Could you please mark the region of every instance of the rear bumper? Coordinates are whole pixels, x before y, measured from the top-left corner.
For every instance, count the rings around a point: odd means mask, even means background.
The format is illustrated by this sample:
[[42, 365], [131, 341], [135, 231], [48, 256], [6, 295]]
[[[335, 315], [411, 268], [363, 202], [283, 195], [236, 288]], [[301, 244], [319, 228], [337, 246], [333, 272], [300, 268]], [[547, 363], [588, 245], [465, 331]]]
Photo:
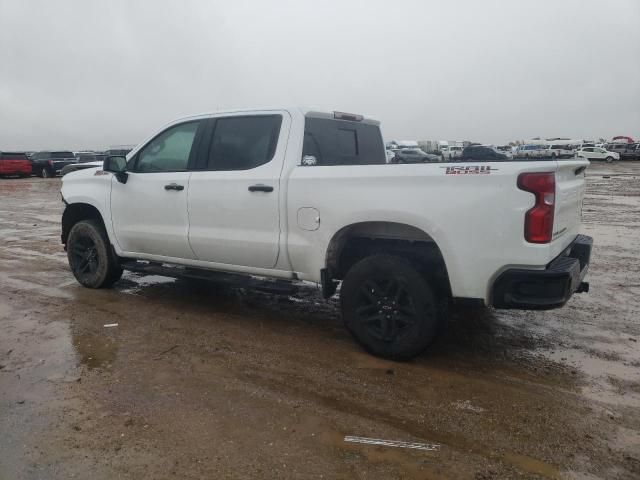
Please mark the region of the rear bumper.
[[575, 293], [588, 291], [589, 286], [583, 280], [588, 270], [593, 240], [590, 236], [578, 235], [572, 244], [559, 256], [554, 259], [544, 270], [510, 269], [502, 273], [495, 281], [492, 291], [493, 304], [494, 308], [513, 309], [550, 309], [563, 306], [571, 297]]

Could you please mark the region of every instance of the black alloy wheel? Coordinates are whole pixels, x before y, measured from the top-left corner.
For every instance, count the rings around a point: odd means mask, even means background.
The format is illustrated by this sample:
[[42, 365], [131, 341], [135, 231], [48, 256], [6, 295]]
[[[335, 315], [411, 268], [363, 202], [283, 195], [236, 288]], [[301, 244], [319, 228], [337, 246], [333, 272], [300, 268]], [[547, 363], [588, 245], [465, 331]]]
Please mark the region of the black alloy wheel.
[[420, 354], [430, 345], [439, 329], [444, 312], [439, 307], [439, 301], [424, 274], [420, 272], [406, 258], [385, 254], [375, 254], [361, 260], [349, 269], [343, 281], [340, 294], [343, 319], [348, 330], [363, 347], [372, 354], [396, 360], [408, 360]]

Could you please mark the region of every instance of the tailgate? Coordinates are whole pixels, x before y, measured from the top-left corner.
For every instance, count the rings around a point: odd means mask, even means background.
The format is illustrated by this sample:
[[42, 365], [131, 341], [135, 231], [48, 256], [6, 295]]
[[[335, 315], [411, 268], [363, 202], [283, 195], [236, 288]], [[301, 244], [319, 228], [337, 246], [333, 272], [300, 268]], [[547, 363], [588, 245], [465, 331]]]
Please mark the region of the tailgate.
[[559, 253], [572, 242], [579, 232], [582, 212], [582, 205], [586, 187], [585, 171], [590, 162], [585, 159], [571, 159], [557, 161], [556, 182], [556, 203], [552, 242], [554, 253]]

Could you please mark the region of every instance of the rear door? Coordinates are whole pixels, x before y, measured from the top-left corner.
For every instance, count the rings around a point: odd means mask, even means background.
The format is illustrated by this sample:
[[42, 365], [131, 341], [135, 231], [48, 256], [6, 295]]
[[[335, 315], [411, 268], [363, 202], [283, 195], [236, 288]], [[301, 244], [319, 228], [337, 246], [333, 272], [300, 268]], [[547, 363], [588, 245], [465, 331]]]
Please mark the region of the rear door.
[[136, 253], [140, 256], [151, 255], [187, 259], [193, 259], [195, 256], [189, 245], [188, 236], [187, 196], [190, 173], [188, 169], [195, 159], [198, 143], [202, 133], [203, 120], [195, 120], [173, 125], [162, 132], [145, 145], [130, 161], [131, 166], [126, 183], [119, 182], [114, 175], [112, 179], [111, 202], [111, 215], [116, 238], [121, 249], [126, 252]]
[[572, 241], [579, 232], [582, 210], [582, 205], [586, 189], [585, 172], [589, 162], [583, 159], [570, 159], [568, 160], [562, 160], [557, 162], [556, 180], [556, 203], [552, 241], [554, 242], [557, 240], [567, 244]]
[[189, 241], [197, 259], [222, 264], [269, 269], [276, 265], [279, 253], [280, 233], [280, 180], [291, 122], [290, 115], [284, 110], [222, 116], [212, 119], [203, 146], [201, 160], [192, 173], [189, 184], [188, 210], [189, 214]]

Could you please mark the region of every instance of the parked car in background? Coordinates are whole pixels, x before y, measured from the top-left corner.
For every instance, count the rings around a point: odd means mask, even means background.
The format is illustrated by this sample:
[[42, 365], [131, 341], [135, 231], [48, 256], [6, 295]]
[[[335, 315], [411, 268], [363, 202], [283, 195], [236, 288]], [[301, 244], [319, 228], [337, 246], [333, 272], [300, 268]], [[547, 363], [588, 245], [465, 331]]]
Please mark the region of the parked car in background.
[[0, 152], [0, 176], [18, 176], [25, 177], [30, 176], [32, 170], [31, 163], [25, 153], [21, 152]]
[[92, 153], [82, 152], [77, 154], [77, 163], [70, 164], [63, 167], [60, 173], [63, 176], [69, 173], [74, 171], [81, 170], [89, 168], [98, 168], [102, 167], [105, 158], [107, 158], [107, 155], [102, 153]]
[[571, 145], [554, 144], [547, 146], [547, 154], [544, 156], [549, 156], [553, 159], [566, 158], [572, 158], [575, 156], [575, 152]]
[[614, 152], [619, 154], [621, 160], [637, 160], [640, 152], [638, 149], [639, 144], [635, 143], [628, 143], [617, 142], [613, 143], [609, 143], [605, 144], [604, 148], [610, 152]]
[[113, 146], [103, 152], [105, 155], [110, 156], [126, 156], [135, 146], [131, 145], [131, 146], [127, 145], [124, 145], [120, 146]]
[[506, 161], [512, 159], [506, 154], [499, 151], [494, 147], [483, 145], [471, 145], [464, 148], [460, 160], [464, 162], [473, 161]]
[[396, 154], [397, 153], [392, 150], [388, 148], [384, 150], [385, 151], [387, 163], [394, 163], [394, 159]]
[[462, 155], [463, 147], [455, 145], [441, 145], [440, 150], [442, 161], [450, 161], [461, 157]]
[[632, 144], [627, 144], [627, 148], [625, 150], [618, 152], [621, 160], [640, 160], [640, 143], [636, 143]]
[[430, 163], [439, 162], [441, 157], [431, 154], [425, 152], [418, 148], [407, 148], [399, 150], [396, 154], [394, 158], [393, 163]]
[[616, 152], [612, 152], [600, 147], [584, 147], [579, 149], [575, 156], [580, 158], [584, 158], [590, 160], [604, 160], [610, 163], [614, 160], [620, 160], [620, 155]]
[[519, 157], [530, 158], [541, 158], [549, 155], [548, 154], [547, 148], [545, 145], [531, 144], [519, 146], [515, 156]]
[[513, 158], [513, 147], [510, 145], [500, 145], [495, 147], [496, 150], [505, 155], [509, 158]]
[[44, 178], [52, 177], [58, 174], [64, 166], [71, 164], [76, 163], [76, 158], [71, 151], [42, 151], [34, 154], [31, 159], [32, 163], [32, 169], [34, 174], [42, 176]]

